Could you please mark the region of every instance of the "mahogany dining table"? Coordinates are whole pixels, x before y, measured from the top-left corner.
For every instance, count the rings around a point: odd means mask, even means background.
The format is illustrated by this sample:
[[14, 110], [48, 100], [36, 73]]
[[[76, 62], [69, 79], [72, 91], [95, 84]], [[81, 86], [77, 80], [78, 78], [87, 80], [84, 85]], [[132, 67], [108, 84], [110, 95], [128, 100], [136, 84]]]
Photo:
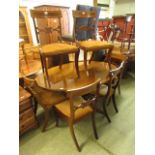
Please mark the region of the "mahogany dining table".
[[[80, 75], [79, 79], [76, 73], [75, 66], [74, 62], [62, 65], [62, 68], [58, 67], [60, 66], [53, 67], [48, 69], [49, 78], [49, 82], [46, 77], [42, 72], [38, 74], [35, 78], [36, 81], [39, 86], [43, 88], [48, 89], [59, 91], [64, 91], [73, 89], [77, 89], [81, 87], [85, 86], [96, 81], [98, 79], [102, 80], [101, 81], [101, 83], [106, 83], [109, 79], [109, 64], [105, 62], [93, 61], [88, 65], [88, 69], [86, 70], [83, 62], [79, 62], [79, 69]], [[111, 68], [113, 69], [116, 68], [115, 65], [111, 64]]]

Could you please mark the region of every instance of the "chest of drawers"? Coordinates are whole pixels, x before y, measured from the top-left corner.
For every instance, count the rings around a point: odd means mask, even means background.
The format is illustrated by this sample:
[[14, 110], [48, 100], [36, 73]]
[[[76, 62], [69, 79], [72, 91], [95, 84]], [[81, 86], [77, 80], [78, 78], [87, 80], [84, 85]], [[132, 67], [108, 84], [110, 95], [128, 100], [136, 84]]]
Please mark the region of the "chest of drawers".
[[31, 94], [25, 90], [25, 89], [20, 86], [19, 87], [19, 133], [20, 135], [24, 133], [30, 129], [37, 127], [37, 121], [34, 113], [33, 108], [31, 97]]

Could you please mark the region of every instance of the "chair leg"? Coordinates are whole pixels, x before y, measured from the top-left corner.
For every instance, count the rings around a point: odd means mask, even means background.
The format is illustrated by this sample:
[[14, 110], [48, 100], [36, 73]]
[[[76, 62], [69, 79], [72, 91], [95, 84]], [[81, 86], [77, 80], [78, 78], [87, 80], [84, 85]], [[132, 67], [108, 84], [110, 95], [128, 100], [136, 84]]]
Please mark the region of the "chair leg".
[[78, 61], [80, 52], [80, 48], [78, 51], [78, 52], [75, 53], [75, 64], [76, 72], [78, 76], [79, 79], [80, 77], [79, 68]]
[[45, 116], [44, 121], [44, 123], [42, 131], [43, 133], [45, 131], [48, 123], [49, 115], [49, 109], [45, 109], [45, 113], [44, 118]]
[[92, 113], [91, 117], [92, 119], [92, 125], [94, 134], [96, 139], [98, 139], [98, 136], [96, 128], [96, 124], [95, 117], [95, 113]]
[[118, 85], [118, 92], [120, 96], [121, 94], [120, 82]]
[[78, 151], [81, 152], [81, 150], [78, 143], [74, 132], [73, 123], [71, 122], [69, 122], [69, 126], [71, 134], [72, 137]]
[[85, 69], [87, 72], [87, 51], [84, 51], [84, 63]]
[[54, 108], [54, 112], [56, 121], [56, 127], [60, 126], [59, 125], [59, 118], [57, 113], [55, 109]]
[[109, 116], [108, 115], [106, 107], [106, 102], [103, 102], [103, 110], [106, 117], [109, 123], [111, 122], [111, 120]]
[[35, 115], [36, 115], [38, 107], [38, 103], [34, 97], [34, 111]]
[[89, 65], [93, 59], [95, 55], [95, 52], [93, 52], [89, 61]]
[[115, 92], [112, 96], [113, 105], [116, 112], [118, 113], [118, 110], [115, 99]]

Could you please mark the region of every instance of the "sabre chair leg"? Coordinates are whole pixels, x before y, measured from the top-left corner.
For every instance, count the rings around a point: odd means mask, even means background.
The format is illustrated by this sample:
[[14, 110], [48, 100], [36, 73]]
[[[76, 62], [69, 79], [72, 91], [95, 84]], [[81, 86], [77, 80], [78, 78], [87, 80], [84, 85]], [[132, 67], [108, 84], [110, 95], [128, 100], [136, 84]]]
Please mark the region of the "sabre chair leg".
[[44, 123], [42, 131], [43, 133], [45, 131], [48, 124], [49, 114], [49, 109], [45, 109], [44, 122]]
[[59, 125], [59, 117], [54, 107], [54, 113], [56, 121], [56, 127], [60, 126]]
[[59, 67], [61, 70], [62, 66], [64, 59], [64, 55], [60, 55], [60, 63]]
[[91, 114], [92, 124], [93, 130], [95, 138], [98, 139], [98, 136], [96, 128], [96, 124], [95, 117], [95, 113], [93, 113]]
[[74, 132], [73, 123], [71, 122], [69, 122], [69, 126], [71, 134], [72, 137], [78, 151], [81, 152], [81, 150], [78, 143]]
[[95, 55], [95, 52], [93, 52], [89, 61], [89, 65], [93, 59]]
[[113, 105], [116, 112], [118, 113], [118, 110], [115, 99], [115, 92], [112, 96]]
[[84, 63], [85, 69], [87, 72], [87, 51], [84, 51]]
[[120, 96], [121, 94], [120, 82], [118, 85], [118, 92]]
[[109, 123], [111, 122], [111, 120], [107, 112], [106, 106], [106, 102], [103, 102], [103, 110], [106, 117]]
[[33, 97], [34, 105], [34, 111], [35, 115], [36, 115], [38, 107], [38, 103], [36, 99], [34, 98]]
[[80, 48], [78, 51], [78, 52], [75, 53], [75, 64], [76, 72], [78, 76], [79, 79], [80, 77], [79, 68], [78, 61], [80, 52]]

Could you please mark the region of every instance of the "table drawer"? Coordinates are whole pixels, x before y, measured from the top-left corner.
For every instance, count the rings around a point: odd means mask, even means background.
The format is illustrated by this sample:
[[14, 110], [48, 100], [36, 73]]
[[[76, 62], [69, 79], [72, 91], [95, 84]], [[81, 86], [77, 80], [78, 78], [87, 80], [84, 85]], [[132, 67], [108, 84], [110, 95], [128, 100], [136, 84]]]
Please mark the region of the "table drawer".
[[31, 107], [32, 105], [31, 106], [31, 102], [30, 98], [29, 98], [25, 100], [21, 102], [20, 101], [19, 108], [19, 112], [21, 112]]

